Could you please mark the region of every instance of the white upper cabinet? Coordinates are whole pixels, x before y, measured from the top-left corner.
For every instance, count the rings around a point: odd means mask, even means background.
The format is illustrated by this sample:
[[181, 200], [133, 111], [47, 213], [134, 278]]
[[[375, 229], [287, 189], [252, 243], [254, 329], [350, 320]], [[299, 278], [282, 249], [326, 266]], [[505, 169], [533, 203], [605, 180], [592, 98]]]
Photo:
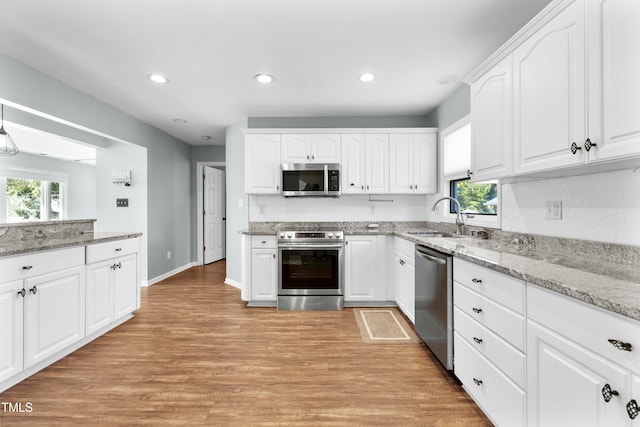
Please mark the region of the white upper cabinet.
[[[465, 80], [471, 84], [472, 126], [472, 169], [474, 180], [479, 180], [529, 174], [611, 161], [634, 159], [634, 162], [619, 162], [601, 167], [597, 171], [633, 166], [640, 155], [640, 81], [640, 25], [640, 2], [631, 0], [555, 0]], [[505, 141], [510, 141], [514, 149], [511, 154]]]
[[389, 134], [343, 134], [341, 139], [342, 161], [342, 166], [341, 170], [342, 180], [341, 190], [343, 194], [383, 194], [389, 192]]
[[589, 94], [589, 129], [588, 138], [597, 145], [589, 151], [589, 162], [637, 156], [640, 150], [640, 2], [632, 0], [590, 0], [587, 7], [588, 24]]
[[283, 134], [281, 144], [281, 163], [340, 163], [340, 134]]
[[276, 194], [280, 192], [280, 134], [250, 134], [245, 136], [245, 192], [249, 194]]
[[389, 192], [396, 194], [428, 194], [437, 192], [437, 133], [418, 133], [414, 134], [402, 133], [390, 135], [390, 177]]
[[547, 23], [513, 52], [514, 79], [514, 128], [515, 132], [514, 145], [514, 174], [520, 174], [566, 166], [576, 165], [584, 162], [582, 152], [574, 156], [570, 148], [573, 142], [579, 145], [585, 140], [585, 115], [586, 111], [585, 80], [584, 4], [582, 0], [573, 2]]
[[513, 120], [512, 59], [510, 55], [471, 85], [472, 142], [471, 149], [471, 178], [475, 181], [482, 181], [501, 178], [511, 175], [512, 169]]

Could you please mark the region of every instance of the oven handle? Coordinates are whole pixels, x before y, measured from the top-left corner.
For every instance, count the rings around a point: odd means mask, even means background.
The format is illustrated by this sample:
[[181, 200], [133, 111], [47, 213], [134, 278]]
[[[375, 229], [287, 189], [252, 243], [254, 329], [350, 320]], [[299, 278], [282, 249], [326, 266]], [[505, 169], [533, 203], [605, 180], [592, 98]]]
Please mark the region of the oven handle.
[[311, 250], [318, 249], [343, 249], [343, 244], [279, 244], [278, 247], [282, 249], [307, 249]]

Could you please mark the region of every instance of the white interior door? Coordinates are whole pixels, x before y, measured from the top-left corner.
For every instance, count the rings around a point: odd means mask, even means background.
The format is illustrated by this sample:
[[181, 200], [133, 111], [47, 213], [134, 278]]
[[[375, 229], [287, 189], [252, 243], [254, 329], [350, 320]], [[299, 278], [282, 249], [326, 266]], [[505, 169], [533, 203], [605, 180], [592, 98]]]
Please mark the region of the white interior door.
[[203, 192], [204, 196], [203, 205], [204, 206], [203, 219], [204, 264], [208, 264], [219, 260], [225, 258], [225, 182], [225, 176], [223, 171], [210, 167], [204, 166], [204, 183]]

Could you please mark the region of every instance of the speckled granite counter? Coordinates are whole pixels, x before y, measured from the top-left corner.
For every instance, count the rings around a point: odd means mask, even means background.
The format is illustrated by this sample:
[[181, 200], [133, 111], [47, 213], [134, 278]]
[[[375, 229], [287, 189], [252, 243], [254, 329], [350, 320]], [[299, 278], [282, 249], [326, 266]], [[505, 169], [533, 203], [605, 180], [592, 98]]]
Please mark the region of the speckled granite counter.
[[486, 267], [634, 319], [640, 320], [640, 248], [613, 244], [490, 230], [490, 240], [485, 240], [468, 237], [421, 237], [406, 233], [406, 231], [432, 229], [438, 231], [455, 232], [455, 225], [423, 222], [380, 222], [377, 227], [372, 228], [366, 222], [309, 222], [299, 223], [285, 222], [281, 223], [271, 222], [267, 223], [253, 223], [242, 233], [270, 235], [282, 230], [312, 230], [316, 229], [343, 230], [348, 235], [376, 234], [381, 235], [395, 235]]
[[598, 259], [566, 256], [538, 249], [520, 248], [497, 241], [476, 239], [468, 237], [419, 237], [402, 231], [394, 234], [416, 243], [424, 245], [528, 282], [640, 321], [640, 265], [621, 262], [606, 261]]
[[56, 221], [10, 224], [0, 224], [0, 257], [4, 257], [68, 247], [81, 246], [139, 237], [143, 233], [135, 232], [94, 232], [93, 227], [95, 220], [73, 220], [69, 221]]

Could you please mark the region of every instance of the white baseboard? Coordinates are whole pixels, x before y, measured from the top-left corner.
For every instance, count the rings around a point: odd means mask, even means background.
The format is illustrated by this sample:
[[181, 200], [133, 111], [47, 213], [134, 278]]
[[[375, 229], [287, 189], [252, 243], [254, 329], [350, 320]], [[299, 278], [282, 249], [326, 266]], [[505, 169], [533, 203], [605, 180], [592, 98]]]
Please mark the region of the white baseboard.
[[141, 281], [141, 286], [150, 286], [155, 284], [174, 275], [186, 270], [194, 266], [196, 266], [199, 264], [196, 262], [191, 262], [161, 275], [147, 281]]
[[226, 279], [225, 277], [224, 283], [234, 287], [240, 289], [242, 288], [242, 284], [239, 282], [235, 280], [231, 279], [227, 277]]

